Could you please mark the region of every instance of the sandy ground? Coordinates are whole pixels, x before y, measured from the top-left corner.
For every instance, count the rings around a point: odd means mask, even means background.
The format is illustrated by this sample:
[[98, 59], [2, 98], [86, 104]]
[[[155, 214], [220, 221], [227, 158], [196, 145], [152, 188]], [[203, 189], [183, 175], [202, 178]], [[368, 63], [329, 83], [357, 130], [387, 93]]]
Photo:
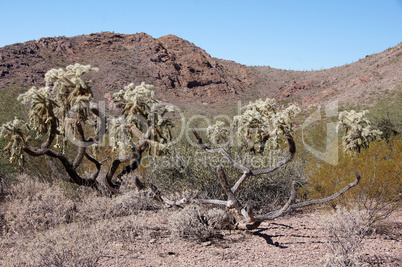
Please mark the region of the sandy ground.
[[[328, 252], [323, 229], [319, 222], [320, 212], [290, 215], [262, 224], [258, 229], [251, 231], [225, 231], [223, 239], [205, 243], [174, 238], [167, 229], [147, 230], [129, 245], [115, 243], [110, 246], [108, 253], [100, 262], [100, 266], [323, 266], [323, 260]], [[381, 232], [371, 235], [365, 240], [361, 253], [366, 262], [370, 263], [369, 266], [402, 266], [402, 248], [401, 244], [402, 228], [402, 213], [398, 212], [382, 223]]]

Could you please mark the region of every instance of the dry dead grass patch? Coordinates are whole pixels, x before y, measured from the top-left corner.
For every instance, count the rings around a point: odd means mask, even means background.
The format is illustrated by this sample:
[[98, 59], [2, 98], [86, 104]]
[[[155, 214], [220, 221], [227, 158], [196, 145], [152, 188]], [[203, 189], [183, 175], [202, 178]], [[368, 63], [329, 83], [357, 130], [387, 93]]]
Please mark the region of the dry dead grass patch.
[[46, 183], [25, 175], [21, 175], [18, 182], [11, 188], [6, 200], [1, 206], [1, 217], [2, 237], [0, 243], [0, 266], [95, 266], [100, 259], [107, 256], [105, 249], [110, 242], [133, 242], [145, 226], [143, 212], [147, 209], [154, 209], [156, 206], [147, 190], [139, 192], [133, 191], [121, 196], [111, 198], [100, 196], [94, 191], [87, 188], [67, 189], [57, 184]]

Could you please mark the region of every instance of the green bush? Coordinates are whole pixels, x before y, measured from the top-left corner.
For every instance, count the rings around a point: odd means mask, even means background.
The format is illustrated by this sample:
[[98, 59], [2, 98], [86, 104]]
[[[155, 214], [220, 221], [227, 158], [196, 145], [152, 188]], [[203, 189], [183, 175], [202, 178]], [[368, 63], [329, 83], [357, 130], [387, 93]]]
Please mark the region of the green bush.
[[331, 165], [325, 162], [320, 162], [312, 157], [309, 162], [305, 167], [305, 171], [308, 177], [309, 184], [307, 192], [310, 198], [321, 198], [329, 195], [339, 190], [355, 179], [355, 172], [358, 171], [362, 177], [359, 185], [346, 193], [334, 202], [356, 206], [360, 208], [369, 210], [373, 219], [379, 219], [387, 216], [396, 208], [400, 205], [402, 186], [402, 141], [396, 138], [392, 138], [388, 143], [384, 140], [371, 143], [369, 148], [362, 150], [359, 154], [353, 155], [346, 153], [340, 153], [339, 161], [337, 165]]
[[393, 136], [398, 135], [401, 139], [402, 129], [402, 120], [401, 122], [402, 114], [402, 107], [400, 103], [402, 103], [402, 90], [397, 91], [395, 96], [380, 100], [375, 106], [370, 109], [369, 118], [376, 127], [383, 133], [382, 137], [387, 140], [391, 139]]

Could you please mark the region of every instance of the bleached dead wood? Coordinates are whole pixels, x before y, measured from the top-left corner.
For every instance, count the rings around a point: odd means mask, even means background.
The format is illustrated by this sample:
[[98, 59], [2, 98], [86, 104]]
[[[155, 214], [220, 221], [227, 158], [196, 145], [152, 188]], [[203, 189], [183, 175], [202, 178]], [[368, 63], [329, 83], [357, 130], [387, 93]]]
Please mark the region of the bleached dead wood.
[[252, 170], [236, 162], [226, 151], [221, 148], [216, 149], [212, 149], [205, 145], [201, 138], [195, 130], [192, 130], [199, 146], [206, 151], [210, 153], [216, 153], [220, 154], [228, 160], [228, 162], [244, 173], [241, 176], [234, 185], [233, 188], [229, 186], [226, 175], [222, 166], [217, 166], [217, 172], [220, 183], [227, 197], [227, 200], [209, 199], [189, 199], [185, 198], [177, 201], [170, 200], [159, 192], [160, 199], [170, 206], [179, 206], [191, 203], [224, 206], [229, 210], [234, 210], [239, 215], [243, 217], [242, 221], [238, 221], [234, 224], [228, 227], [232, 229], [249, 230], [257, 228], [263, 221], [272, 220], [288, 212], [293, 209], [300, 208], [307, 206], [321, 204], [331, 201], [338, 197], [359, 183], [360, 179], [360, 175], [356, 171], [356, 180], [334, 194], [326, 198], [308, 201], [294, 204], [297, 194], [295, 181], [292, 184], [291, 194], [286, 204], [281, 209], [273, 211], [263, 215], [255, 216], [252, 210], [249, 206], [243, 207], [236, 196], [239, 188], [249, 177], [256, 176], [273, 172], [282, 166], [288, 163], [293, 159], [296, 152], [296, 146], [292, 136], [287, 131], [285, 135], [288, 145], [288, 156], [283, 159], [276, 164], [260, 170]]

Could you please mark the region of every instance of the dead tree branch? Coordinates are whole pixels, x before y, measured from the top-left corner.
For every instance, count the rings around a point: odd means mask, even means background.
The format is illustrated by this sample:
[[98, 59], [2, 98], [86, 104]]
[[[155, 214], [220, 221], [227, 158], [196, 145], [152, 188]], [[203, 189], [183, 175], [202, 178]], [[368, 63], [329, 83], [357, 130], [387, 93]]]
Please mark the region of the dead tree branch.
[[249, 206], [243, 207], [236, 197], [239, 188], [248, 177], [271, 173], [292, 160], [296, 152], [296, 146], [292, 136], [291, 136], [289, 132], [284, 133], [287, 140], [289, 155], [274, 165], [260, 170], [252, 170], [238, 163], [225, 151], [221, 148], [217, 149], [212, 149], [205, 145], [198, 133], [194, 130], [192, 130], [199, 146], [206, 151], [210, 153], [216, 153], [220, 154], [225, 158], [236, 168], [243, 172], [243, 174], [237, 181], [233, 187], [230, 187], [228, 183], [227, 178], [222, 166], [218, 166], [217, 172], [220, 183], [224, 191], [227, 196], [227, 200], [207, 199], [183, 199], [176, 202], [168, 199], [160, 193], [159, 194], [161, 200], [170, 205], [182, 205], [192, 203], [217, 205], [224, 206], [229, 210], [235, 210], [237, 214], [242, 216], [243, 220], [238, 222], [233, 225], [229, 226], [232, 229], [249, 230], [257, 228], [263, 221], [272, 220], [294, 209], [312, 205], [322, 204], [333, 200], [358, 184], [360, 180], [360, 176], [358, 172], [356, 172], [356, 180], [334, 194], [326, 198], [293, 204], [296, 199], [297, 192], [295, 181], [292, 184], [291, 194], [286, 204], [281, 209], [273, 211], [263, 215], [255, 216], [252, 210]]

